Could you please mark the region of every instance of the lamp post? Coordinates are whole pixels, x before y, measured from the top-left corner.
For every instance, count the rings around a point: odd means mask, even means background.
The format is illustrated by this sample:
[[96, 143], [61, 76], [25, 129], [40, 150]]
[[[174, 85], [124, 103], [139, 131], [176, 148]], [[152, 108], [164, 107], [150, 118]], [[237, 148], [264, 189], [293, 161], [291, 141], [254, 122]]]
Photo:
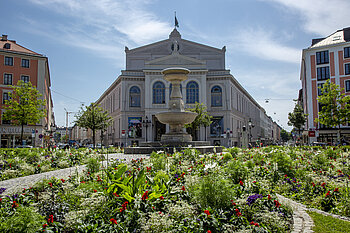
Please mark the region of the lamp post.
[[146, 130], [145, 134], [146, 132], [145, 137], [146, 135], [145, 139], [146, 143], [148, 141], [147, 138], [147, 129], [150, 124], [151, 124], [151, 120], [148, 120], [148, 118], [146, 115], [145, 120], [142, 121], [142, 125], [146, 128]]
[[249, 143], [251, 146], [251, 142], [252, 136], [251, 129], [255, 127], [255, 126], [252, 122], [250, 117], [249, 119], [248, 125], [249, 127]]

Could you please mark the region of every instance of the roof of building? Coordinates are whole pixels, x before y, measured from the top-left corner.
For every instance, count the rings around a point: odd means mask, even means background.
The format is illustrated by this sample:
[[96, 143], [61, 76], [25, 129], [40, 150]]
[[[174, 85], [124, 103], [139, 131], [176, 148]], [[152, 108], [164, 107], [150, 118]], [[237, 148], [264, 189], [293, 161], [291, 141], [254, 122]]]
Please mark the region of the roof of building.
[[15, 40], [8, 40], [8, 36], [6, 35], [2, 35], [0, 38], [0, 51], [8, 51], [15, 52], [24, 53], [32, 55], [37, 55], [42, 56], [42, 55], [37, 53], [22, 46], [18, 44], [17, 44]]
[[308, 48], [313, 48], [325, 46], [342, 43], [350, 41], [350, 27], [348, 27], [337, 31], [328, 36], [324, 38], [320, 38], [312, 39], [312, 43], [310, 47]]

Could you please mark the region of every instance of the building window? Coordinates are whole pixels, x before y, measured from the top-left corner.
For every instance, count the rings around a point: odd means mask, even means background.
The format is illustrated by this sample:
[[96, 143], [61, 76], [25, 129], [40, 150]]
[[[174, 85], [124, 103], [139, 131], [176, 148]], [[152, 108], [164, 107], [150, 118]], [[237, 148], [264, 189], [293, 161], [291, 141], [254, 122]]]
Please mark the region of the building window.
[[5, 49], [10, 49], [11, 48], [11, 44], [9, 43], [5, 43], [3, 47]]
[[326, 51], [316, 52], [316, 55], [317, 65], [321, 64], [325, 64], [329, 63], [329, 59], [328, 50]]
[[345, 65], [345, 75], [349, 75], [350, 73], [350, 63], [346, 64]]
[[12, 74], [4, 74], [4, 85], [12, 85]]
[[345, 83], [345, 90], [346, 92], [350, 92], [350, 80], [346, 80]]
[[10, 97], [8, 92], [4, 92], [3, 95], [3, 101], [2, 102], [4, 105], [6, 100], [10, 100], [12, 98]]
[[211, 106], [217, 107], [222, 106], [222, 90], [220, 86], [214, 86], [211, 90]]
[[129, 106], [132, 107], [139, 107], [141, 106], [140, 102], [141, 98], [141, 95], [140, 88], [136, 86], [132, 86], [130, 89], [129, 93], [130, 97], [130, 101]]
[[21, 79], [24, 83], [28, 83], [29, 81], [29, 76], [23, 75], [22, 74]]
[[322, 90], [324, 83], [320, 83], [322, 84], [317, 84], [318, 90], [318, 96], [321, 96], [322, 94]]
[[329, 66], [325, 66], [327, 67], [318, 67], [317, 70], [317, 80], [326, 80], [330, 78]]
[[186, 88], [186, 103], [191, 104], [195, 104], [193, 103], [199, 102], [199, 86], [196, 81], [191, 81], [187, 83]]
[[345, 47], [344, 50], [344, 58], [349, 58], [350, 56], [350, 47]]
[[25, 68], [29, 68], [29, 59], [22, 59], [21, 64], [21, 66]]
[[221, 134], [222, 136], [224, 129], [223, 118], [222, 116], [220, 117], [214, 117], [212, 118], [212, 122], [210, 126], [210, 133], [211, 137], [221, 137]]
[[5, 65], [8, 66], [13, 66], [13, 57], [6, 57], [5, 55]]
[[153, 104], [164, 104], [165, 102], [165, 87], [164, 83], [158, 81], [154, 83], [153, 88]]

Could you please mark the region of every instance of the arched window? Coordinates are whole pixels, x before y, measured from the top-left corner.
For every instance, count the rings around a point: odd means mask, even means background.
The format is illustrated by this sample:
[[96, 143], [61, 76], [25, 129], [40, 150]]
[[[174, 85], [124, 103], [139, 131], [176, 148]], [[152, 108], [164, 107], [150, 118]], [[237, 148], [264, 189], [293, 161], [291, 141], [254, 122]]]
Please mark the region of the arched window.
[[222, 106], [222, 88], [219, 86], [214, 86], [211, 90], [211, 106], [217, 107]]
[[131, 107], [140, 107], [141, 105], [140, 101], [141, 99], [141, 95], [140, 88], [136, 86], [132, 86], [129, 91], [130, 100], [129, 105]]
[[153, 88], [153, 104], [164, 104], [165, 102], [165, 87], [164, 83], [158, 81], [154, 83]]
[[186, 88], [186, 103], [188, 104], [192, 104], [196, 102], [199, 102], [199, 87], [196, 81], [191, 81], [187, 83]]

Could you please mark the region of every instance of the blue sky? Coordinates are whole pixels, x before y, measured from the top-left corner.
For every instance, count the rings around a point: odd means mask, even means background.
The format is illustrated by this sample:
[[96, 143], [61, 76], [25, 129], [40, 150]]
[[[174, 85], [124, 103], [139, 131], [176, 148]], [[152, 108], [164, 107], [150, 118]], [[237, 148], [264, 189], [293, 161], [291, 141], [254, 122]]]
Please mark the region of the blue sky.
[[[226, 66], [241, 84], [260, 104], [274, 120], [284, 128], [290, 130], [287, 121], [288, 112], [293, 110], [295, 99], [301, 86], [299, 79], [301, 51], [311, 45], [311, 39], [326, 36], [349, 25], [350, 19], [350, 1], [346, 0], [183, 0], [173, 1], [164, 0], [0, 0], [1, 18], [0, 25], [0, 33], [8, 35], [9, 39], [16, 40], [19, 44], [39, 53], [46, 55], [49, 59], [56, 125], [65, 126], [65, 108], [71, 112], [78, 112], [82, 103], [87, 104], [97, 100], [102, 93], [111, 85], [125, 67], [124, 45], [133, 48], [168, 38], [174, 24], [174, 12], [176, 10], [182, 38], [218, 48], [226, 47]], [[74, 113], [69, 119], [69, 125], [73, 125]], [[264, 102], [269, 98], [269, 103]]]

